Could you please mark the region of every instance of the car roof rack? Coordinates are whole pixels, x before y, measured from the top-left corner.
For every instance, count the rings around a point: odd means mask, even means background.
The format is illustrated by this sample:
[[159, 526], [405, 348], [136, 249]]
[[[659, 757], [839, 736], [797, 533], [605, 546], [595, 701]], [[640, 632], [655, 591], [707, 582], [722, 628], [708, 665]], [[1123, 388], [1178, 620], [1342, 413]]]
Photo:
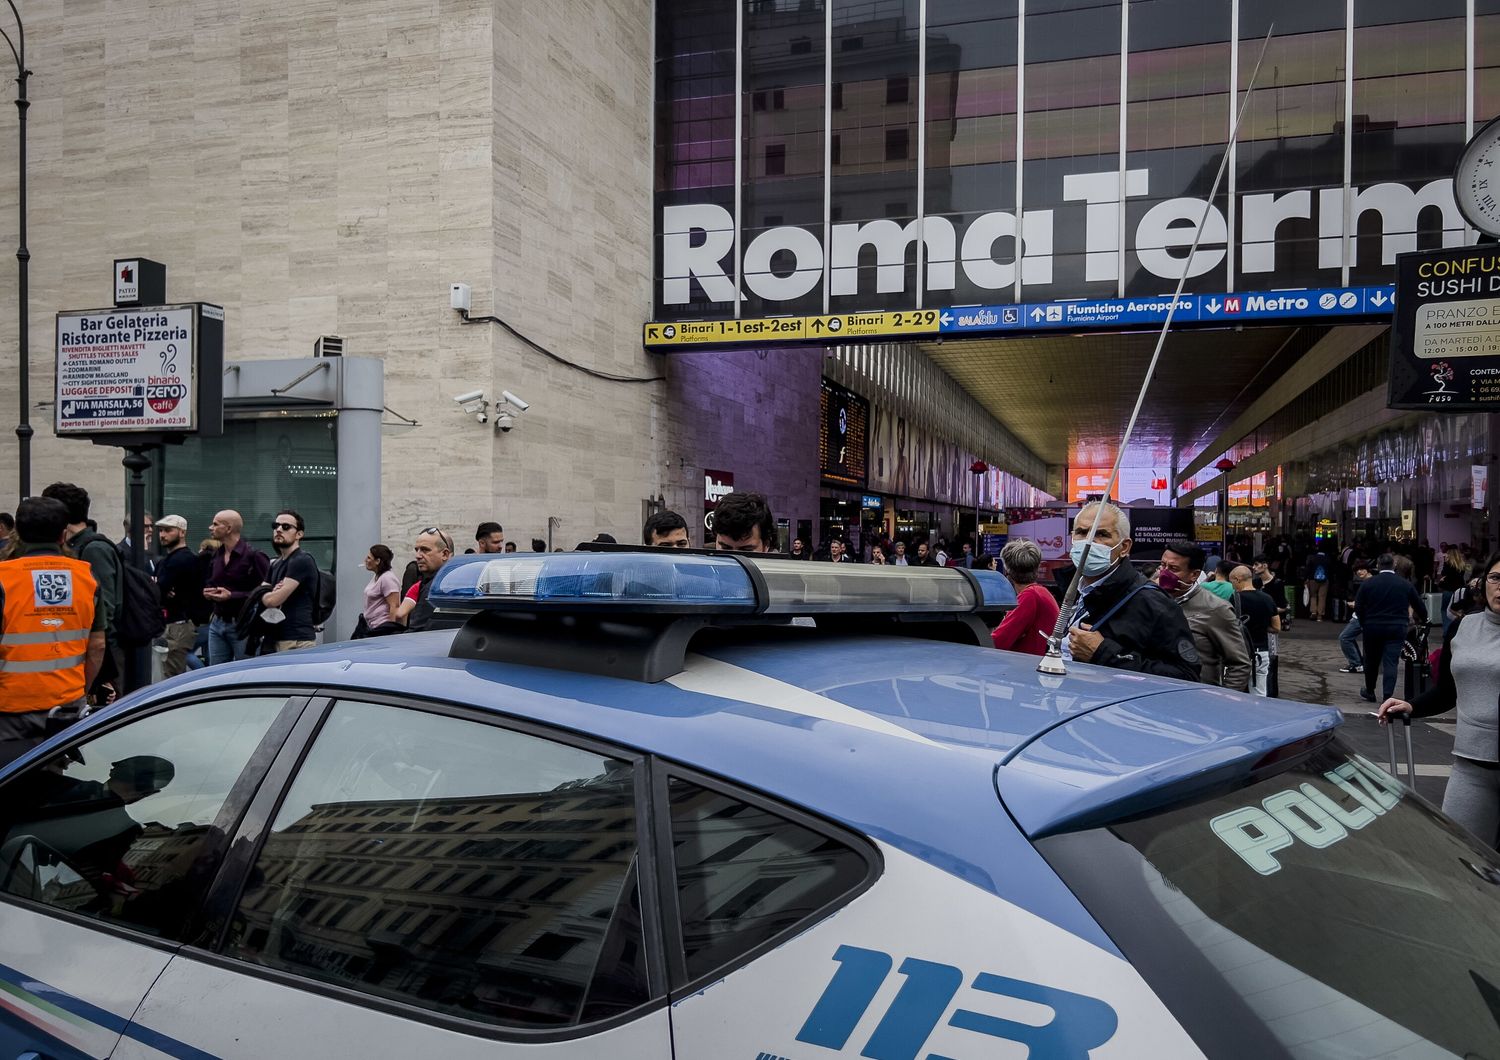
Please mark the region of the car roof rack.
[[513, 663], [656, 682], [681, 672], [694, 637], [707, 630], [812, 624], [825, 633], [905, 636], [988, 645], [990, 624], [984, 620], [1015, 605], [1015, 593], [1007, 579], [993, 572], [959, 569], [812, 563], [769, 554], [602, 545], [568, 553], [479, 555], [454, 558], [439, 571], [429, 591], [437, 626], [462, 626], [450, 649], [450, 657]]

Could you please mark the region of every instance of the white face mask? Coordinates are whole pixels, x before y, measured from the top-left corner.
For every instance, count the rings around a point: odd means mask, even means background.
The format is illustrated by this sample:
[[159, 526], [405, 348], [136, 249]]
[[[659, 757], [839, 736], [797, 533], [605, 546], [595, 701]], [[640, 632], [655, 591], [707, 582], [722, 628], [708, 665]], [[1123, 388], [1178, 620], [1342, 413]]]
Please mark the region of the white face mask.
[[1112, 548], [1095, 541], [1088, 549], [1088, 561], [1086, 566], [1083, 562], [1084, 549], [1088, 542], [1081, 540], [1073, 542], [1070, 552], [1070, 558], [1075, 567], [1080, 567], [1086, 577], [1097, 577], [1107, 572], [1116, 562]]

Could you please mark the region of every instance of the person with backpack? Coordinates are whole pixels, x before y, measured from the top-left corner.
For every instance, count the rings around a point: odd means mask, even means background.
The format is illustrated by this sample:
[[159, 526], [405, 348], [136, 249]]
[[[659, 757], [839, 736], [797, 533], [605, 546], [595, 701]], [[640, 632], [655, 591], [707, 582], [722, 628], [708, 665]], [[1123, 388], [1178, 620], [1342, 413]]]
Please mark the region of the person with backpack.
[[[304, 518], [294, 510], [284, 509], [275, 516], [273, 524], [273, 543], [279, 558], [270, 564], [267, 581], [271, 588], [261, 597], [262, 621], [276, 625], [275, 652], [282, 652], [316, 646], [316, 612], [320, 586], [320, 574], [315, 560], [299, 546], [305, 531]], [[278, 612], [283, 616], [278, 623], [275, 618]]]
[[1316, 550], [1306, 561], [1303, 572], [1307, 596], [1308, 617], [1315, 622], [1321, 622], [1326, 611], [1330, 582], [1333, 572], [1333, 561], [1319, 544]]
[[250, 592], [265, 582], [269, 566], [268, 558], [242, 538], [243, 519], [239, 512], [227, 509], [217, 513], [210, 525], [210, 534], [220, 545], [213, 557], [203, 593], [212, 604], [213, 613], [209, 625], [208, 653], [210, 666], [246, 657], [246, 647], [236, 631], [237, 618]]
[[89, 525], [90, 496], [84, 488], [73, 483], [53, 482], [42, 491], [42, 497], [59, 501], [66, 511], [68, 520], [64, 543], [73, 556], [88, 564], [99, 594], [99, 607], [103, 614], [106, 646], [103, 664], [91, 682], [89, 691], [96, 703], [107, 703], [124, 690], [125, 650], [118, 633], [117, 621], [122, 595], [122, 564], [113, 542]]

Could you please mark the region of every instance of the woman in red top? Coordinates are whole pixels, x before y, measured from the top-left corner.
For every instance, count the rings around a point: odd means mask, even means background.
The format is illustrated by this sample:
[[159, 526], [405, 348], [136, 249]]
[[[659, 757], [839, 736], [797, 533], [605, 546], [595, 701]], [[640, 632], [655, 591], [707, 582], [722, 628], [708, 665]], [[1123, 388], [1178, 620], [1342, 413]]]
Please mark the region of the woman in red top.
[[1017, 606], [1008, 613], [991, 635], [996, 648], [1040, 656], [1046, 654], [1047, 640], [1055, 627], [1060, 608], [1052, 594], [1035, 581], [1042, 558], [1039, 546], [1031, 540], [1016, 540], [1007, 543], [1001, 551], [1001, 558], [1006, 574], [1017, 591]]

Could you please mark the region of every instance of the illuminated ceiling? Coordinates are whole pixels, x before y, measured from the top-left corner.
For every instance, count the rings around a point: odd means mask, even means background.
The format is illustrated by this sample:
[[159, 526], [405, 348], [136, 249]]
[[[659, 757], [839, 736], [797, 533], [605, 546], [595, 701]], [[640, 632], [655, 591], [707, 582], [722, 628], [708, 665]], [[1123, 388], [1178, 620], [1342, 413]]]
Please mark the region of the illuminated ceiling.
[[[923, 342], [921, 348], [990, 411], [992, 415], [1049, 465], [1105, 467], [1113, 461], [1157, 339], [1155, 332], [1027, 336]], [[1179, 466], [1189, 460], [1305, 351], [1309, 339], [1327, 329], [1261, 326], [1235, 330], [1193, 330], [1169, 334], [1153, 385], [1149, 388], [1125, 464], [1129, 466], [1171, 466], [1173, 452], [1180, 453]]]

